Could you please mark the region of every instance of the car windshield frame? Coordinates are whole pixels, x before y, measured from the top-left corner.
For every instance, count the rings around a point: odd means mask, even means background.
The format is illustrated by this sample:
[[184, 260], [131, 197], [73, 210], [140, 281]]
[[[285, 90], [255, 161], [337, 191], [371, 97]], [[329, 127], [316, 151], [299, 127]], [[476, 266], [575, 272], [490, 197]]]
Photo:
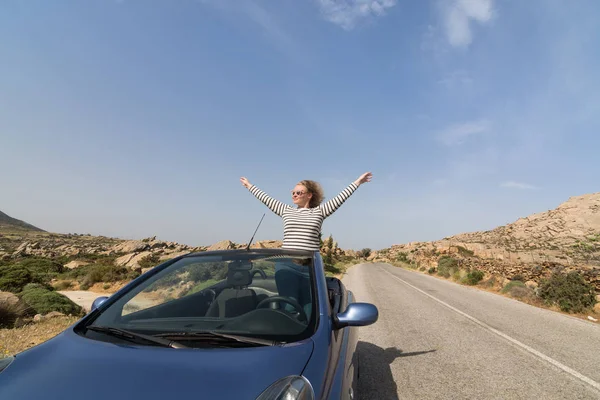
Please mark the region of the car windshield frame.
[[[113, 327], [147, 335], [185, 334], [188, 341], [195, 337], [189, 333], [215, 332], [269, 340], [280, 343], [291, 343], [310, 338], [316, 331], [319, 320], [319, 305], [317, 268], [319, 264], [314, 252], [291, 249], [239, 249], [241, 250], [209, 251], [189, 254], [164, 262], [132, 282], [112, 296], [99, 307], [90, 313], [87, 318], [75, 327], [75, 332], [89, 338], [114, 342], [115, 338], [85, 328], [98, 325]], [[130, 323], [128, 315], [138, 313], [147, 314], [168, 304], [193, 297], [200, 298], [217, 285], [217, 289], [230, 288], [231, 282], [226, 278], [190, 294], [125, 314], [124, 309], [125, 305], [141, 293], [145, 293], [153, 285], [169, 276], [176, 276], [175, 272], [181, 273], [188, 266], [197, 263], [214, 263], [238, 261], [233, 268], [230, 264], [226, 266], [228, 275], [232, 271], [247, 270], [248, 266], [245, 262], [272, 262], [273, 272], [271, 284], [278, 284], [275, 280], [275, 262], [286, 258], [306, 259], [308, 265], [304, 265], [308, 276], [311, 302], [310, 303], [308, 321], [287, 320], [291, 314], [282, 310], [273, 310], [270, 303], [239, 315], [231, 317], [198, 315], [147, 318], [136, 320], [137, 327]], [[278, 327], [289, 325], [288, 331], [281, 329], [277, 332], [256, 331], [248, 328], [240, 329], [245, 322], [252, 322], [251, 326], [259, 326], [262, 321], [266, 326], [271, 323]], [[263, 276], [258, 277], [253, 274], [251, 284], [255, 279], [260, 280]], [[300, 318], [301, 314], [296, 312], [295, 318]], [[252, 320], [251, 315], [256, 315], [257, 320]], [[227, 326], [235, 326], [235, 329], [228, 329]], [[283, 314], [277, 316], [273, 311]], [[259, 269], [252, 269], [254, 274]]]

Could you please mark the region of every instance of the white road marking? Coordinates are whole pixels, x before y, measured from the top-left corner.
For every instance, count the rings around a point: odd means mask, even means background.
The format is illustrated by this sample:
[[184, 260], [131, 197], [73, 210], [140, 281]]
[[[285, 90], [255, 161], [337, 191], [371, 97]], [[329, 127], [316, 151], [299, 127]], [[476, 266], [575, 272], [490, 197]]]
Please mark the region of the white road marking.
[[600, 390], [600, 383], [597, 382], [589, 378], [561, 363], [544, 354], [521, 342], [492, 327], [481, 321], [473, 317], [437, 298], [414, 286], [388, 271], [380, 267], [385, 272], [410, 287], [425, 295], [455, 312], [467, 318], [487, 330], [507, 340], [553, 365], [567, 373], [577, 378], [598, 390]]

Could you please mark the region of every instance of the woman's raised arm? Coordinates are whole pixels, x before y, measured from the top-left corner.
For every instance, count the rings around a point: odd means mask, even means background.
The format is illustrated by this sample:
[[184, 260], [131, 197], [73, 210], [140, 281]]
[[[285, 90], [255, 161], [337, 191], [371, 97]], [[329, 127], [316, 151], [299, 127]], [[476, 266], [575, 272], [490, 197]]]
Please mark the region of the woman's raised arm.
[[254, 196], [268, 207], [272, 211], [276, 214], [281, 217], [283, 216], [283, 211], [289, 206], [271, 197], [267, 194], [254, 185], [253, 185], [243, 176], [240, 180], [243, 186], [247, 188]]
[[319, 206], [324, 217], [327, 218], [337, 210], [357, 189], [360, 185], [371, 180], [372, 176], [372, 173], [366, 172], [349, 185], [341, 192], [338, 195], [324, 203]]

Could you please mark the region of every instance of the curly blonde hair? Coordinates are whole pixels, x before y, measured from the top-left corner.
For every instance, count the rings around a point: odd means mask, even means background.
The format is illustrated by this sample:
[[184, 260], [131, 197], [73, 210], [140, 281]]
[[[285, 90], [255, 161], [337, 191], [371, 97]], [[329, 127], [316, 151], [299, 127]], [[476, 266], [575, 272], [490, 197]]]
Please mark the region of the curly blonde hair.
[[303, 185], [312, 196], [309, 202], [309, 207], [312, 208], [316, 207], [320, 205], [324, 198], [324, 192], [321, 186], [318, 182], [310, 180], [303, 180], [297, 183], [300, 185]]

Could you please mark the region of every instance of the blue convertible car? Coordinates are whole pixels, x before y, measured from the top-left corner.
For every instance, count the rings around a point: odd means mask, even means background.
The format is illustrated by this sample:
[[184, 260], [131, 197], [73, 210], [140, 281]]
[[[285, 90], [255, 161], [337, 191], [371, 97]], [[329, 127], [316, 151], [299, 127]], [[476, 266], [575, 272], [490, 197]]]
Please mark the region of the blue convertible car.
[[356, 399], [359, 363], [357, 350], [358, 327], [375, 323], [379, 316], [375, 305], [357, 302], [340, 280], [326, 276], [320, 252], [277, 249], [239, 249], [193, 253], [164, 262], [131, 282], [109, 298], [103, 297], [96, 300], [89, 314], [54, 338], [9, 358], [0, 360], [0, 399], [20, 400], [55, 399], [59, 400], [246, 399], [252, 400], [279, 399]]

